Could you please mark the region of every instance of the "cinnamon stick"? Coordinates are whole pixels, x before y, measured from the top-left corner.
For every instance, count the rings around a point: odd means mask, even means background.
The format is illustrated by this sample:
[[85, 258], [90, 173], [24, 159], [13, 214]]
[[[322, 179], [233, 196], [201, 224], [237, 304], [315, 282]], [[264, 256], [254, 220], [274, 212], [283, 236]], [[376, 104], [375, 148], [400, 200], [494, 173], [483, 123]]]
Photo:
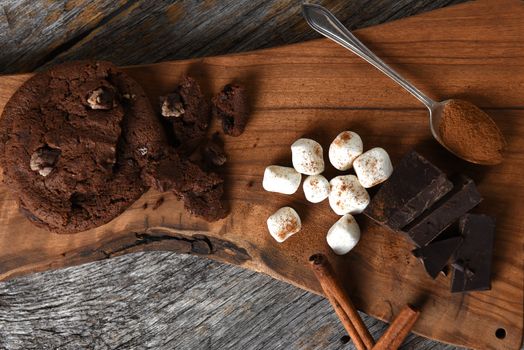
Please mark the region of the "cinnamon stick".
[[324, 292], [356, 347], [360, 350], [369, 350], [373, 348], [374, 342], [373, 338], [364, 324], [352, 302], [337, 279], [331, 266], [326, 258], [323, 254], [315, 254], [309, 258], [313, 270]]
[[331, 304], [333, 308], [339, 319], [348, 333], [355, 346], [359, 350], [370, 350], [364, 343], [360, 335], [355, 327], [341, 306], [331, 293], [325, 290], [324, 291], [325, 295]]
[[396, 350], [402, 343], [413, 327], [421, 312], [408, 305], [406, 305], [392, 322], [388, 328], [378, 341], [372, 350]]

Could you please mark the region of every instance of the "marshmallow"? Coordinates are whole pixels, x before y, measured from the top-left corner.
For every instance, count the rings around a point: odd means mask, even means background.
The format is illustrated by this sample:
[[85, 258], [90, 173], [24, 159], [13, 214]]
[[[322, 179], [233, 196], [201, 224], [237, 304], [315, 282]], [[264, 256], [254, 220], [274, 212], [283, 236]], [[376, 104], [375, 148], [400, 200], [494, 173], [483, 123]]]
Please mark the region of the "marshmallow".
[[291, 194], [295, 193], [300, 185], [301, 179], [301, 174], [296, 171], [290, 167], [277, 166], [273, 165], [267, 167], [264, 172], [263, 183], [262, 182], [263, 188], [267, 191], [272, 192], [276, 192], [286, 194]]
[[300, 231], [301, 227], [301, 222], [300, 218], [298, 214], [293, 208], [289, 207], [282, 207], [267, 219], [267, 225], [270, 233], [277, 242], [282, 242], [294, 234]]
[[326, 199], [329, 195], [330, 189], [330, 185], [328, 181], [324, 176], [320, 175], [311, 175], [306, 178], [303, 184], [303, 188], [306, 199], [310, 202], [314, 203], [318, 203]]
[[383, 182], [389, 178], [393, 171], [393, 167], [388, 154], [383, 148], [376, 147], [365, 152], [356, 159], [353, 164], [354, 169], [362, 186], [366, 188], [372, 187]]
[[316, 175], [321, 174], [324, 170], [323, 149], [319, 143], [310, 139], [301, 138], [294, 142], [291, 147], [293, 168], [300, 173], [307, 175]]
[[343, 176], [337, 176], [330, 181], [331, 189], [329, 196], [329, 203], [334, 212], [339, 215], [352, 214], [359, 214], [366, 208], [370, 201], [369, 195], [364, 187], [359, 182], [356, 176], [352, 175], [345, 175]]
[[346, 214], [339, 219], [329, 230], [326, 237], [327, 242], [335, 254], [339, 255], [343, 255], [347, 253], [355, 247], [359, 241], [360, 237], [360, 229], [357, 222], [351, 214]]
[[350, 131], [344, 131], [337, 136], [331, 144], [329, 148], [329, 159], [332, 165], [337, 169], [343, 171], [350, 169], [354, 161], [363, 151], [363, 144], [359, 135]]

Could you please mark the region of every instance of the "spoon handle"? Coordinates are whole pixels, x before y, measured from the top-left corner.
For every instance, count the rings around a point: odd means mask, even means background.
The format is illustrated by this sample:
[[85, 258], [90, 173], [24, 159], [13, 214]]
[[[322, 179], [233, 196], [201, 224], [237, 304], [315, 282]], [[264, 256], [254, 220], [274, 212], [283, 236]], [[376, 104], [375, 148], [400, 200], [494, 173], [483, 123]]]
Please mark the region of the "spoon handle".
[[405, 89], [425, 105], [429, 110], [433, 109], [435, 102], [425, 95], [410, 83], [404, 79], [395, 71], [379, 58], [350, 32], [332, 13], [322, 6], [313, 4], [302, 4], [303, 15], [308, 23], [314, 30], [342, 46], [351, 51], [369, 63], [392, 79]]

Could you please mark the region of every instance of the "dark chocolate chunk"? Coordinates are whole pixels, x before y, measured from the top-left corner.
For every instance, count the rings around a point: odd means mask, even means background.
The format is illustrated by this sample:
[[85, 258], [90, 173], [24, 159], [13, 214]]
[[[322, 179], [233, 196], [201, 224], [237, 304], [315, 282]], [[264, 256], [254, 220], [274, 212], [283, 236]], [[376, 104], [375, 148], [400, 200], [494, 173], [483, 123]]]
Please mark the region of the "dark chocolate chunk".
[[491, 276], [492, 254], [494, 242], [495, 226], [495, 220], [489, 216], [477, 214], [466, 214], [460, 219], [459, 226], [463, 238], [463, 242], [454, 254], [452, 266], [453, 268], [451, 292], [457, 292], [488, 290], [491, 288]]
[[364, 214], [379, 223], [389, 227], [394, 230], [399, 230], [408, 224], [452, 189], [452, 184], [447, 178], [445, 174], [416, 152], [411, 150], [396, 166], [391, 176], [382, 186], [364, 212]]
[[436, 278], [439, 273], [444, 269], [449, 259], [459, 246], [462, 241], [462, 237], [455, 237], [444, 240], [435, 242], [423, 247], [413, 250], [413, 255], [421, 260], [424, 266], [426, 271], [432, 278]]
[[403, 229], [417, 246], [421, 247], [432, 241], [437, 237], [448, 227], [460, 217], [480, 203], [482, 198], [475, 185], [474, 181], [466, 176], [462, 175], [457, 175], [452, 181], [454, 186], [452, 191], [446, 195], [419, 217]]
[[246, 125], [248, 114], [248, 109], [246, 95], [243, 87], [233, 84], [227, 84], [218, 95], [214, 97], [212, 101], [213, 109], [213, 115], [218, 118], [222, 119], [222, 125], [224, 133], [233, 136], [238, 136], [243, 133]]

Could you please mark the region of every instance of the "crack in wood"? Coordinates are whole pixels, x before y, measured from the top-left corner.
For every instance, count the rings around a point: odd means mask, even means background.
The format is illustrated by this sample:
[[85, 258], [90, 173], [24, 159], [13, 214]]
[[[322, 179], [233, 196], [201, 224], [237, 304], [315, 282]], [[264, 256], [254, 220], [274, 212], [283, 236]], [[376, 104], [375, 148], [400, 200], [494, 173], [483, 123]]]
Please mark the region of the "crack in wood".
[[248, 260], [252, 259], [246, 249], [240, 247], [229, 241], [206, 236], [202, 234], [186, 235], [178, 233], [171, 233], [167, 234], [162, 231], [156, 232], [152, 229], [147, 232], [134, 232], [135, 239], [130, 243], [123, 244], [116, 242], [110, 243], [105, 247], [98, 250], [105, 258], [109, 258], [133, 252], [144, 250], [163, 250], [174, 251], [179, 253], [206, 256], [212, 256], [217, 259], [236, 264], [241, 264]]
[[117, 8], [117, 9], [101, 19], [97, 24], [73, 37], [54, 48], [41, 59], [35, 67], [40, 67], [53, 60], [62, 54], [66, 52], [74, 47], [80, 42], [97, 29], [103, 26], [132, 6], [136, 1], [130, 0], [123, 5]]

